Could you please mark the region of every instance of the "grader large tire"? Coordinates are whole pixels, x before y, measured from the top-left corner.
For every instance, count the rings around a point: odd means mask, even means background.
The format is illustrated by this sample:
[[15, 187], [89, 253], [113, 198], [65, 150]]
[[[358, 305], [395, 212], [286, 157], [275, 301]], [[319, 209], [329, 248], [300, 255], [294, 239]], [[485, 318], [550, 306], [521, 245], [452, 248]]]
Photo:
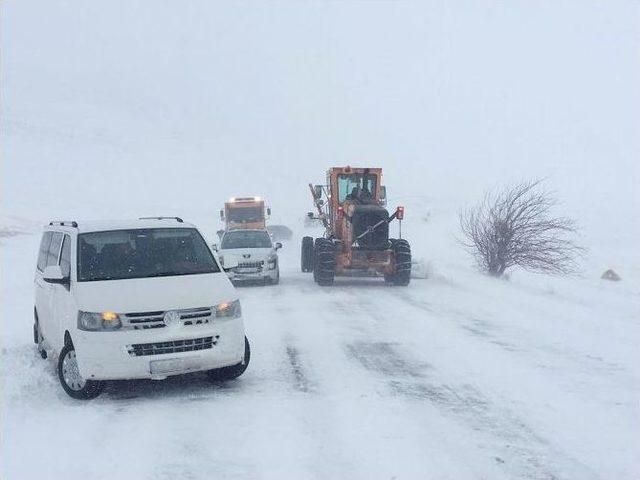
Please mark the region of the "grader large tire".
[[409, 285], [411, 276], [411, 253], [410, 244], [405, 239], [391, 239], [391, 250], [392, 250], [395, 263], [395, 273], [389, 275], [385, 275], [385, 282], [398, 286], [405, 286]]
[[315, 240], [314, 251], [314, 267], [313, 271], [314, 275], [314, 279], [320, 286], [327, 286], [333, 284], [335, 273], [335, 268], [336, 252], [334, 243], [330, 240], [323, 238], [319, 238]]
[[314, 265], [314, 241], [312, 237], [306, 236], [302, 238], [301, 253], [301, 272], [312, 272]]

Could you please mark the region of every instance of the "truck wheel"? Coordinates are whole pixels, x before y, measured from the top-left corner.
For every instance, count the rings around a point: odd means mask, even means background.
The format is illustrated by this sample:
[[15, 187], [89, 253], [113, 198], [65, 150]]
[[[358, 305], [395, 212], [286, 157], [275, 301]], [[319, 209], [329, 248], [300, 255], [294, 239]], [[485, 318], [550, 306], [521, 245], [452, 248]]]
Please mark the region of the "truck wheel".
[[314, 243], [313, 237], [306, 236], [302, 238], [301, 255], [301, 268], [302, 272], [313, 272]]
[[393, 239], [391, 242], [391, 248], [395, 264], [395, 273], [389, 275], [385, 275], [385, 282], [400, 286], [406, 286], [410, 284], [411, 270], [411, 250], [408, 241], [401, 239]]
[[315, 240], [314, 253], [314, 279], [319, 285], [326, 286], [333, 284], [335, 273], [335, 246], [332, 241], [324, 238], [319, 238]]
[[69, 343], [64, 346], [60, 353], [58, 361], [58, 374], [61, 385], [67, 394], [74, 399], [85, 400], [93, 399], [99, 395], [104, 388], [104, 381], [86, 380], [79, 373], [77, 361], [73, 345]]
[[250, 350], [250, 345], [245, 335], [245, 349], [243, 362], [236, 365], [229, 366], [210, 370], [206, 372], [210, 380], [220, 381], [231, 380], [236, 378], [243, 374], [249, 365], [251, 353]]

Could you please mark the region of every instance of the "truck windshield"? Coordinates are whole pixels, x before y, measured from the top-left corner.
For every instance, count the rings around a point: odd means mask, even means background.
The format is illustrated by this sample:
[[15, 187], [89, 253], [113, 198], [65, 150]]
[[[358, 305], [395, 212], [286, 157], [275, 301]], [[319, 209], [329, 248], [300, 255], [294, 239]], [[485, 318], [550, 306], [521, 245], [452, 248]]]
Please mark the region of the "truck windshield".
[[236, 230], [225, 233], [222, 240], [221, 249], [253, 248], [272, 248], [272, 243], [269, 234], [265, 231]]
[[346, 199], [353, 200], [366, 198], [369, 199], [373, 198], [376, 192], [376, 176], [372, 174], [367, 175], [365, 179], [363, 174], [343, 174], [338, 176], [338, 199], [339, 203], [343, 203]]
[[78, 281], [94, 281], [214, 273], [221, 271], [200, 233], [196, 229], [182, 228], [159, 228], [157, 229], [139, 229], [107, 231], [81, 234], [78, 237]]
[[263, 209], [260, 207], [237, 207], [228, 209], [227, 217], [230, 222], [242, 223], [245, 222], [259, 222], [263, 220]]

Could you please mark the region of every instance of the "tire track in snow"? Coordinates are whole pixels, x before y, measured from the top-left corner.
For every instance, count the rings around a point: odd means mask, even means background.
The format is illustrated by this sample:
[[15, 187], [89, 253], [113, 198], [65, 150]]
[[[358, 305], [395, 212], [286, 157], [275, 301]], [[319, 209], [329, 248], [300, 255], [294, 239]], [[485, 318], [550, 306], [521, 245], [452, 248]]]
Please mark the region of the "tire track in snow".
[[[400, 351], [401, 344], [395, 343], [363, 340], [345, 344], [344, 349], [346, 357], [359, 364], [387, 386], [387, 390], [383, 394], [418, 402], [427, 402], [444, 415], [474, 431], [481, 432], [489, 439], [490, 447], [480, 447], [490, 451], [499, 467], [512, 476], [540, 480], [554, 480], [569, 478], [562, 473], [581, 471], [581, 478], [597, 478], [594, 472], [582, 464], [566, 456], [547, 440], [538, 434], [510, 409], [497, 404], [475, 387], [469, 384], [451, 385], [437, 381], [432, 366], [421, 362]], [[375, 321], [369, 326], [369, 337], [376, 338], [379, 325], [389, 318], [374, 304], [366, 302], [358, 302], [354, 304], [364, 315], [356, 318], [369, 318]], [[403, 301], [405, 298], [392, 298], [397, 288], [378, 299], [388, 305], [395, 301]]]
[[291, 370], [294, 382], [294, 388], [299, 391], [304, 393], [308, 393], [313, 389], [305, 373], [305, 370], [300, 359], [300, 355], [297, 348], [292, 345], [286, 345], [286, 353]]
[[369, 371], [378, 372], [388, 376], [407, 376], [417, 378], [424, 377], [423, 369], [428, 367], [428, 364], [423, 364], [422, 368], [417, 364], [410, 363], [403, 357], [397, 354], [395, 348], [398, 344], [383, 342], [375, 342], [371, 343], [363, 341], [359, 341], [354, 343], [346, 345], [347, 356], [356, 360]]
[[[253, 315], [248, 315], [247, 327], [254, 331], [254, 341], [268, 351], [268, 356], [262, 358], [269, 361], [265, 373], [271, 373], [277, 381], [277, 389], [290, 426], [296, 432], [290, 436], [294, 443], [287, 455], [295, 459], [296, 465], [303, 473], [297, 478], [338, 478], [346, 472], [357, 472], [358, 468], [349, 454], [349, 448], [344, 444], [342, 426], [339, 420], [341, 405], [335, 403], [324, 382], [322, 357], [317, 356], [317, 338], [331, 336], [331, 331], [327, 331], [325, 323], [311, 312], [323, 312], [328, 292], [322, 292], [309, 275], [301, 272], [292, 272], [286, 276], [287, 287], [282, 295], [281, 285], [242, 291], [247, 298], [247, 312], [253, 311]], [[264, 304], [269, 304], [268, 312], [261, 311]]]
[[[615, 363], [605, 361], [601, 358], [586, 354], [568, 351], [564, 348], [560, 348], [550, 345], [532, 344], [530, 334], [525, 331], [516, 331], [517, 325], [512, 325], [514, 331], [510, 334], [502, 327], [477, 315], [470, 316], [465, 312], [456, 308], [449, 308], [445, 313], [451, 317], [457, 319], [456, 325], [477, 338], [494, 345], [510, 353], [516, 354], [521, 358], [531, 363], [531, 359], [537, 359], [537, 353], [548, 354], [570, 365], [569, 371], [575, 371], [576, 367], [583, 370], [589, 374], [598, 373], [602, 378], [609, 379], [612, 373], [618, 373], [625, 376], [624, 381], [629, 384], [635, 383], [637, 379], [631, 377], [626, 369]], [[425, 312], [432, 314], [436, 313], [430, 303], [414, 297], [408, 292], [400, 292], [399, 299]], [[549, 370], [551, 366], [536, 361], [535, 367], [540, 369]], [[585, 363], [589, 364], [585, 370]], [[510, 341], [515, 338], [517, 342]]]

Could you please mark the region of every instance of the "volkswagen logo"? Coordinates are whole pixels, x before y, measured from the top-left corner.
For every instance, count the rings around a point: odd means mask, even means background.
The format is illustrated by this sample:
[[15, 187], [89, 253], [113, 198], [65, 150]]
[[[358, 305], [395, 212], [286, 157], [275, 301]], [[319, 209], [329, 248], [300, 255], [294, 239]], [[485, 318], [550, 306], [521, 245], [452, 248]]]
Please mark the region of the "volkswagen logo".
[[181, 320], [180, 315], [177, 311], [167, 311], [164, 316], [163, 319], [166, 326], [175, 328], [179, 326], [181, 322], [179, 321]]
[[247, 259], [251, 257], [251, 254], [243, 254], [243, 258]]

